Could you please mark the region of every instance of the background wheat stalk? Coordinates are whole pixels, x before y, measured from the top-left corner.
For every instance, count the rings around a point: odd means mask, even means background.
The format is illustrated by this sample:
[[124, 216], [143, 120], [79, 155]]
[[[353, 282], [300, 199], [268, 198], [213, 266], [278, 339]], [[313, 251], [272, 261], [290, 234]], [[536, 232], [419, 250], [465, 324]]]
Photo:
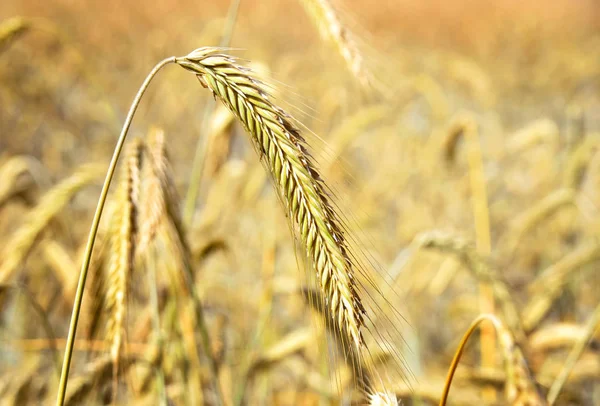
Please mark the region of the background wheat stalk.
[[199, 48], [185, 57], [176, 59], [176, 63], [196, 74], [202, 85], [208, 88], [236, 115], [250, 135], [257, 152], [270, 171], [277, 189], [284, 201], [291, 221], [298, 229], [306, 254], [313, 262], [321, 289], [339, 330], [348, 332], [355, 347], [360, 348], [364, 343], [361, 330], [365, 310], [357, 293], [352, 259], [348, 252], [348, 245], [341, 230], [341, 220], [329, 202], [324, 185], [315, 166], [308, 153], [303, 139], [292, 118], [284, 111], [273, 103], [264, 84], [254, 77], [249, 69], [238, 65], [235, 59], [214, 48]]

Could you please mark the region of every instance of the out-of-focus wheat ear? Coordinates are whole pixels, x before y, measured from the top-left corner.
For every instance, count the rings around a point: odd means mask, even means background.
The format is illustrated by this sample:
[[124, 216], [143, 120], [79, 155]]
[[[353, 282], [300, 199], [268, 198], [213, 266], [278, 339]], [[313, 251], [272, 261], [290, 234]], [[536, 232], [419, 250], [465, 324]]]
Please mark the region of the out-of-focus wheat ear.
[[511, 296], [509, 288], [485, 258], [478, 254], [473, 244], [459, 237], [437, 231], [423, 233], [415, 238], [415, 242], [418, 247], [424, 249], [432, 249], [449, 253], [457, 257], [472, 274], [474, 277], [491, 285], [494, 295], [501, 305], [502, 315], [510, 327], [515, 333], [520, 343], [524, 343], [526, 337], [519, 313], [514, 301]]
[[[86, 404], [97, 404], [91, 401], [90, 403], [88, 398], [94, 394], [94, 389], [102, 386], [110, 381], [113, 364], [112, 358], [109, 354], [89, 363], [86, 367], [86, 371], [82, 376], [72, 379], [71, 388], [66, 396], [64, 404], [66, 406]], [[133, 365], [134, 360], [125, 358], [122, 363], [124, 371]], [[116, 394], [112, 393], [113, 400]], [[84, 403], [85, 399], [89, 401]]]
[[[111, 355], [114, 365], [113, 379], [116, 379], [123, 341], [124, 325], [125, 321], [128, 286], [128, 282], [133, 268], [133, 256], [135, 251], [136, 221], [139, 204], [141, 161], [143, 150], [143, 145], [140, 139], [135, 139], [129, 147], [127, 153], [127, 159], [124, 164], [115, 203], [116, 208], [113, 214], [111, 229], [111, 245], [107, 284], [107, 312], [110, 316], [107, 331], [107, 339], [111, 344]], [[116, 384], [113, 393], [116, 397]]]
[[579, 190], [587, 172], [590, 161], [599, 148], [598, 137], [598, 133], [592, 134], [581, 142], [575, 145], [568, 155], [563, 173], [563, 187]]
[[276, 187], [286, 207], [289, 218], [299, 234], [307, 256], [312, 262], [323, 294], [331, 312], [332, 318], [341, 334], [347, 332], [350, 340], [358, 351], [364, 346], [361, 328], [364, 324], [365, 309], [357, 292], [357, 284], [354, 278], [355, 264], [349, 252], [349, 246], [342, 231], [341, 219], [329, 201], [326, 189], [293, 118], [273, 103], [266, 86], [252, 74], [251, 70], [238, 64], [235, 58], [221, 53], [217, 48], [200, 48], [184, 57], [176, 58], [176, 63], [195, 74], [202, 84], [224, 103], [241, 122], [252, 140], [260, 158], [270, 171]]
[[43, 18], [33, 17], [14, 16], [0, 22], [0, 53], [8, 47], [17, 39], [28, 32], [34, 30], [44, 32], [60, 40], [65, 40], [63, 35], [52, 22]]
[[563, 208], [576, 205], [576, 192], [572, 189], [559, 189], [542, 199], [532, 207], [515, 217], [510, 223], [510, 231], [502, 238], [501, 243], [505, 248], [508, 256], [512, 257], [522, 238], [528, 231], [534, 228], [543, 221], [549, 218], [559, 211]]
[[329, 0], [300, 0], [307, 13], [318, 29], [322, 38], [334, 44], [340, 54], [343, 58], [349, 70], [364, 88], [371, 90], [374, 85], [374, 79], [372, 74], [366, 66], [364, 58], [358, 47], [353, 35], [341, 21], [336, 11]]
[[543, 319], [547, 316], [551, 309], [553, 304], [563, 291], [566, 283], [580, 270], [595, 270], [594, 266], [587, 266], [600, 259], [600, 244], [596, 239], [582, 243], [575, 249], [567, 254], [555, 263], [546, 268], [528, 287], [531, 297], [524, 307], [522, 313], [522, 320], [525, 331], [529, 332], [535, 329]]
[[31, 28], [31, 24], [30, 20], [20, 16], [16, 16], [11, 18], [4, 20], [0, 23], [0, 51], [10, 43], [20, 36], [26, 32]]
[[586, 324], [583, 333], [577, 341], [568, 356], [563, 365], [563, 367], [550, 388], [547, 397], [548, 404], [553, 405], [556, 401], [565, 383], [574, 369], [576, 364], [590, 341], [593, 337], [600, 324], [600, 304], [598, 304]]
[[24, 177], [23, 175], [27, 173], [31, 173], [35, 170], [36, 172], [40, 171], [40, 164], [31, 157], [27, 156], [13, 156], [2, 164], [0, 168], [0, 179], [2, 180], [0, 183], [0, 207], [13, 196], [32, 186], [33, 177]]
[[165, 168], [166, 162], [164, 131], [155, 128], [150, 131], [148, 143], [146, 150], [147, 154], [146, 164], [143, 170], [143, 182], [144, 198], [140, 206], [140, 226], [135, 256], [139, 258], [144, 255], [149, 245], [155, 237], [161, 223], [165, 219], [166, 213], [165, 189], [167, 181], [164, 179], [166, 170]]
[[[86, 288], [86, 301], [84, 301], [84, 314], [86, 314], [84, 328], [84, 336], [89, 340], [94, 338], [105, 316], [104, 310], [106, 306], [107, 276], [107, 271], [110, 242], [106, 227], [98, 233], [93, 250], [93, 256], [90, 263], [90, 280]], [[83, 246], [79, 255], [80, 263], [85, 246]], [[108, 218], [115, 217], [110, 212]], [[116, 207], [111, 207], [111, 211], [115, 211]]]
[[[154, 211], [158, 208], [163, 211], [157, 213], [156, 229], [145, 231], [150, 237], [147, 243], [151, 243], [152, 237], [159, 234], [166, 243], [173, 262], [178, 264], [177, 271], [181, 271], [174, 278], [179, 278], [183, 282], [180, 286], [191, 298], [194, 310], [195, 324], [184, 326], [190, 334], [186, 334], [187, 346], [190, 351], [190, 356], [196, 358], [195, 329], [199, 331], [206, 356], [209, 360], [213, 386], [217, 397], [217, 403], [222, 404], [222, 395], [218, 380], [218, 366], [212, 354], [212, 349], [210, 337], [199, 295], [195, 286], [192, 258], [181, 217], [179, 197], [175, 188], [171, 167], [167, 154], [164, 133], [161, 131], [152, 131], [147, 162], [152, 173], [156, 196], [148, 198], [155, 199]], [[197, 374], [200, 370], [199, 360], [195, 359], [191, 362], [194, 367], [192, 373]], [[202, 391], [198, 391], [195, 398], [199, 399], [203, 396]]]
[[79, 169], [72, 175], [55, 186], [46, 193], [35, 207], [27, 213], [23, 223], [4, 246], [2, 252], [0, 268], [0, 284], [7, 283], [30, 251], [40, 234], [57, 213], [61, 210], [80, 189], [98, 179], [103, 173], [103, 167], [96, 165], [85, 165]]

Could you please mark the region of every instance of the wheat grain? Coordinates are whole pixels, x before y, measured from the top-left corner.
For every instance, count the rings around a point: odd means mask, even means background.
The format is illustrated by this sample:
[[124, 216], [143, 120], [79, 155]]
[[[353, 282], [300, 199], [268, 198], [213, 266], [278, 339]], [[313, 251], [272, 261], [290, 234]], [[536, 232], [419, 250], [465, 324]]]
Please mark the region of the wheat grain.
[[237, 64], [236, 60], [214, 48], [200, 48], [185, 57], [176, 59], [176, 63], [196, 74], [201, 83], [226, 105], [241, 122], [249, 134], [260, 157], [267, 165], [275, 182], [276, 187], [284, 201], [291, 221], [297, 227], [307, 255], [313, 262], [321, 289], [339, 330], [346, 330], [357, 349], [364, 344], [361, 330], [365, 310], [357, 293], [352, 260], [348, 252], [348, 245], [342, 232], [340, 219], [329, 202], [325, 187], [307, 150], [304, 141], [290, 116], [272, 102], [265, 85], [254, 77], [250, 70]]

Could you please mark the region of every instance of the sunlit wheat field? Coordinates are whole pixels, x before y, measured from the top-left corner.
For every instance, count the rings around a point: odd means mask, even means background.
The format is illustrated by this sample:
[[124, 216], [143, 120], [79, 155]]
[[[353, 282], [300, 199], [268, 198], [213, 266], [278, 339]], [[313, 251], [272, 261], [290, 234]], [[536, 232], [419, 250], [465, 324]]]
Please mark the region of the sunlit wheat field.
[[464, 0], [235, 0], [156, 2], [4, 0], [0, 5], [0, 404], [5, 405], [405, 405], [600, 405], [600, 6], [593, 0], [471, 2]]

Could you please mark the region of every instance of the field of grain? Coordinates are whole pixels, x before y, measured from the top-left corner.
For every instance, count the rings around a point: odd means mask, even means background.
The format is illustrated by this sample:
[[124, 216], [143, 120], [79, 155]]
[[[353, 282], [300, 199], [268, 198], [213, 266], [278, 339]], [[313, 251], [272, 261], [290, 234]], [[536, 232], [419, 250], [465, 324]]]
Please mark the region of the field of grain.
[[66, 404], [173, 405], [600, 405], [600, 9], [595, 0], [501, 0], [493, 2], [458, 0], [235, 0], [156, 2], [3, 0], [0, 4], [0, 405]]

